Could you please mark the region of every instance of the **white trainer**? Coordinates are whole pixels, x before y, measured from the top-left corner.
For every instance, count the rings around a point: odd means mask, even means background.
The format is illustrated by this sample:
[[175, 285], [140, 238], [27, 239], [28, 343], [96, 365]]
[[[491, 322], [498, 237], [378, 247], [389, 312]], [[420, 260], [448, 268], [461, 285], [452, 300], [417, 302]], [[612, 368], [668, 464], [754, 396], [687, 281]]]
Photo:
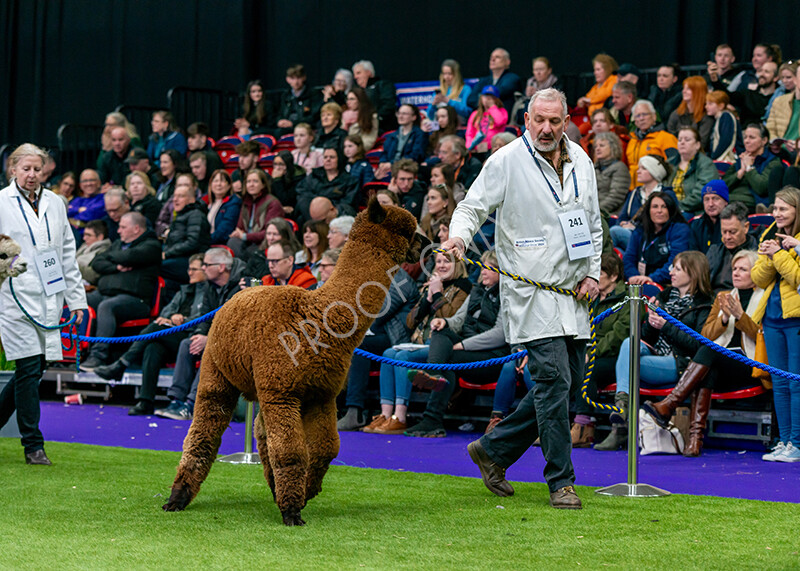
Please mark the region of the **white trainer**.
[[786, 445], [782, 442], [778, 442], [771, 452], [767, 453], [762, 456], [762, 460], [772, 462], [777, 461], [777, 457], [783, 454], [784, 450], [786, 449]]
[[789, 463], [796, 462], [800, 462], [800, 450], [794, 446], [792, 442], [789, 442], [785, 448], [782, 454], [776, 457], [776, 461]]

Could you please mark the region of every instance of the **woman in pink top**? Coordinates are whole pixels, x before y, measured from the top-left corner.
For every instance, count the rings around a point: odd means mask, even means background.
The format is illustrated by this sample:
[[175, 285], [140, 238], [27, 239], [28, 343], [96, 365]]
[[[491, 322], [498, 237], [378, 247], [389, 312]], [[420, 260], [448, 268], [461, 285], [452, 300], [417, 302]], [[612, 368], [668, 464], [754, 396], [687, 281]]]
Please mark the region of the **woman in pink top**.
[[306, 174], [310, 174], [313, 169], [322, 166], [322, 151], [317, 149], [312, 149], [312, 144], [315, 137], [314, 132], [310, 125], [306, 123], [299, 123], [294, 128], [293, 132], [295, 149], [291, 151], [296, 165], [305, 168]]
[[500, 99], [497, 87], [490, 85], [483, 87], [479, 101], [478, 109], [471, 114], [467, 123], [466, 140], [468, 150], [483, 153], [488, 152], [490, 143], [494, 135], [503, 132], [508, 122], [508, 114]]

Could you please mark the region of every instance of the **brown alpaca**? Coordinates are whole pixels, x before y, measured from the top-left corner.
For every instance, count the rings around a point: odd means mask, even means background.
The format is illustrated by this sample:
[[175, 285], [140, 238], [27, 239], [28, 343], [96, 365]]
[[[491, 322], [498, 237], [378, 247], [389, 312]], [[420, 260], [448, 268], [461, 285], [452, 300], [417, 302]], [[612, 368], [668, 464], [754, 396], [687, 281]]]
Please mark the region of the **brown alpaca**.
[[183, 453], [168, 503], [162, 507], [167, 511], [183, 510], [197, 494], [215, 460], [224, 430], [229, 424], [239, 395], [260, 402], [260, 411], [255, 424], [255, 433], [265, 476], [286, 525], [303, 525], [301, 510], [321, 489], [322, 479], [339, 450], [335, 399], [345, 384], [353, 352], [380, 311], [394, 268], [405, 260], [416, 230], [416, 220], [405, 210], [392, 206], [384, 208], [373, 199], [366, 210], [358, 215], [332, 277], [315, 292], [292, 286], [249, 288], [235, 295], [215, 316], [202, 362], [193, 422], [184, 443]]

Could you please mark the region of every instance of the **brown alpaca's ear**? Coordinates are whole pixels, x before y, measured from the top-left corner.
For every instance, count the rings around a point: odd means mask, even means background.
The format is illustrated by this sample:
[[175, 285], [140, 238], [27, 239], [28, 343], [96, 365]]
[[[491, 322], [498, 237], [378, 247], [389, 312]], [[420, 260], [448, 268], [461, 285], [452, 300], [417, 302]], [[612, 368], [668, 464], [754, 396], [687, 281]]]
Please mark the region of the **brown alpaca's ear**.
[[367, 209], [367, 217], [369, 221], [376, 224], [380, 224], [386, 219], [387, 215], [386, 211], [382, 205], [378, 201], [374, 196], [369, 202]]

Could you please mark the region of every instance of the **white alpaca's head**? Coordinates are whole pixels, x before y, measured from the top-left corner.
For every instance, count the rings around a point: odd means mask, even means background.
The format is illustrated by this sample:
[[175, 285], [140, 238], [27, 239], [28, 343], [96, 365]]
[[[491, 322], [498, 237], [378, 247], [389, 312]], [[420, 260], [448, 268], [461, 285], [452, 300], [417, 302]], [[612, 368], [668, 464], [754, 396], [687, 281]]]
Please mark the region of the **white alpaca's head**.
[[13, 239], [5, 235], [0, 234], [0, 284], [8, 277], [16, 277], [27, 270], [27, 263], [21, 256], [21, 248]]

